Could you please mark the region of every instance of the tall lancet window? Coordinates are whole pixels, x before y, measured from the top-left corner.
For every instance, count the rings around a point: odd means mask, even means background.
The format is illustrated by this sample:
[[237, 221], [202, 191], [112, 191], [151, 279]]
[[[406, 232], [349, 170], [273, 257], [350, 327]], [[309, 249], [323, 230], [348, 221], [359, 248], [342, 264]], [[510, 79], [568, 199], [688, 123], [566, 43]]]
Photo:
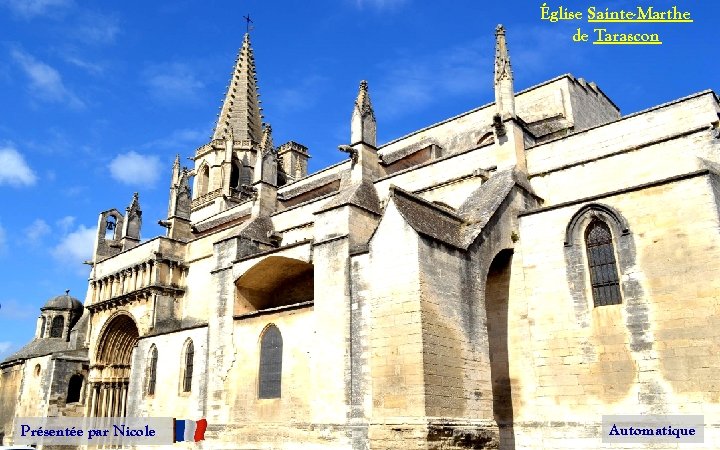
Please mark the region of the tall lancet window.
[[64, 316], [57, 316], [53, 318], [51, 325], [50, 336], [52, 338], [58, 338], [62, 337], [64, 324]]
[[183, 361], [182, 392], [190, 392], [192, 385], [193, 370], [194, 360], [194, 346], [192, 340], [188, 340], [185, 345]]
[[235, 189], [239, 188], [240, 184], [241, 172], [241, 163], [235, 158], [233, 158], [231, 166], [230, 187]]
[[207, 165], [203, 165], [200, 170], [197, 176], [197, 191], [198, 197], [208, 193], [209, 183], [209, 168]]
[[41, 325], [40, 329], [39, 338], [43, 338], [45, 337], [46, 323], [46, 317], [43, 316], [41, 320]]
[[146, 395], [154, 395], [155, 393], [156, 382], [158, 353], [157, 349], [155, 345], [153, 345], [148, 355], [147, 365], [146, 380]]
[[281, 334], [278, 328], [274, 325], [269, 325], [265, 330], [262, 336], [260, 346], [259, 385], [259, 398], [264, 399], [281, 397], [282, 359], [282, 351], [283, 343]]
[[611, 231], [605, 222], [595, 219], [588, 226], [585, 233], [585, 238], [592, 291], [595, 307], [600, 306], [618, 304], [622, 302], [616, 261]]

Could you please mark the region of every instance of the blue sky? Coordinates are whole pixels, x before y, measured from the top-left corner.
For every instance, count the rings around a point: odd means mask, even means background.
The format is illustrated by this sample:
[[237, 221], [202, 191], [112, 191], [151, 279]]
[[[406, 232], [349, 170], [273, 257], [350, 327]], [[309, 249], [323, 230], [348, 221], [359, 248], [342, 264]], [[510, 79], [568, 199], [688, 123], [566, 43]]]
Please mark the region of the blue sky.
[[[40, 306], [49, 298], [67, 290], [84, 301], [89, 267], [81, 263], [89, 259], [99, 211], [115, 207], [123, 211], [138, 190], [144, 218], [143, 239], [163, 233], [156, 221], [165, 215], [171, 163], [178, 152], [186, 164], [196, 148], [208, 141], [245, 27], [242, 17], [250, 12], [255, 27], [252, 37], [266, 122], [271, 123], [276, 146], [291, 139], [310, 147], [312, 172], [344, 158], [336, 147], [349, 141], [349, 120], [359, 81], [367, 78], [377, 117], [379, 143], [492, 101], [493, 33], [496, 23], [505, 23], [517, 91], [567, 72], [597, 83], [626, 114], [707, 89], [718, 89], [717, 32], [718, 2], [679, 2], [691, 11], [694, 24], [607, 24], [609, 31], [658, 32], [664, 43], [658, 46], [604, 46], [572, 43], [570, 38], [578, 27], [592, 34], [593, 23], [540, 21], [540, 2], [459, 0], [449, 2], [410, 0], [233, 1], [165, 1], [0, 0], [0, 190], [3, 200], [0, 219], [0, 359], [32, 338]], [[639, 4], [625, 1], [593, 3], [600, 8], [631, 8]], [[583, 12], [592, 3], [574, 0], [565, 4]], [[674, 2], [659, 1], [639, 5], [667, 8]], [[562, 4], [547, 2], [554, 10]]]

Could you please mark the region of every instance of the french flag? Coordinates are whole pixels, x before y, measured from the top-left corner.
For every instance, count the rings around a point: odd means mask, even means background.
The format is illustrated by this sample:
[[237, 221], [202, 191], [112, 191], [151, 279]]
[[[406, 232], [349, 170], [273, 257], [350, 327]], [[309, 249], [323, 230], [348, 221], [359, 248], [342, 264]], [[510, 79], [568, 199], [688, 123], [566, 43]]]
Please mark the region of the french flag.
[[207, 427], [207, 422], [204, 418], [197, 421], [180, 419], [174, 419], [174, 442], [191, 441], [199, 441], [204, 440], [204, 434]]

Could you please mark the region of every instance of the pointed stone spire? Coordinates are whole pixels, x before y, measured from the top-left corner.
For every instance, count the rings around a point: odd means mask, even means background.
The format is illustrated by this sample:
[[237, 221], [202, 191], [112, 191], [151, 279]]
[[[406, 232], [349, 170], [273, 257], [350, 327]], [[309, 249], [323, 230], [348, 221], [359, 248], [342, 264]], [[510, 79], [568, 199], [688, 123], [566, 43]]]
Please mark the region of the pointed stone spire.
[[495, 69], [494, 78], [495, 100], [497, 113], [504, 117], [508, 115], [515, 117], [513, 78], [509, 54], [507, 46], [504, 27], [500, 24], [496, 28], [495, 34], [496, 38]]
[[180, 175], [180, 155], [176, 153], [176, 157], [172, 168], [171, 189], [173, 189], [177, 183]]
[[121, 237], [121, 245], [123, 250], [126, 250], [135, 246], [140, 242], [140, 234], [142, 222], [142, 213], [139, 202], [139, 196], [137, 192], [135, 192], [130, 205], [126, 209], [126, 214], [124, 220]]
[[272, 128], [270, 124], [262, 124], [264, 125], [263, 129], [262, 136], [260, 143], [260, 148], [264, 154], [274, 149], [272, 137]]
[[351, 146], [361, 142], [376, 147], [376, 121], [370, 98], [368, 91], [368, 82], [364, 80], [360, 82], [359, 92], [353, 110], [351, 122]]
[[254, 168], [254, 176], [253, 183], [262, 182], [268, 183], [274, 186], [277, 186], [277, 160], [272, 139], [272, 127], [268, 124], [262, 124], [264, 125]]
[[255, 64], [249, 34], [246, 33], [236, 61], [227, 91], [213, 135], [213, 140], [232, 138], [239, 141], [249, 140], [257, 144], [261, 137], [261, 118]]

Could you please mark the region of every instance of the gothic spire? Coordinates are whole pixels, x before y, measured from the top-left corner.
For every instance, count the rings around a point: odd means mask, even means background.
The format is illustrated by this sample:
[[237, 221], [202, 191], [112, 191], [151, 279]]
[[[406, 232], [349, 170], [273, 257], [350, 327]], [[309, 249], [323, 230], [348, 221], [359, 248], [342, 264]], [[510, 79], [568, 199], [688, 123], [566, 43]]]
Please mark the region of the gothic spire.
[[508, 115], [515, 116], [514, 104], [513, 77], [509, 54], [506, 41], [504, 25], [498, 25], [495, 32], [496, 40], [495, 66], [494, 79], [495, 98], [497, 111], [501, 116]]
[[176, 153], [176, 157], [172, 168], [171, 189], [174, 187], [178, 180], [180, 175], [180, 155]]
[[272, 137], [272, 128], [270, 124], [263, 124], [262, 136], [259, 147], [263, 154], [273, 150], [274, 148]]
[[258, 144], [261, 137], [261, 117], [255, 65], [252, 47], [251, 48], [249, 33], [246, 33], [236, 61], [213, 135], [213, 140], [218, 139], [232, 138], [239, 141], [248, 140]]
[[356, 99], [352, 115], [351, 124], [351, 145], [361, 142], [368, 144], [374, 147], [376, 146], [376, 121], [369, 94], [367, 81], [363, 80], [360, 84], [358, 95]]

